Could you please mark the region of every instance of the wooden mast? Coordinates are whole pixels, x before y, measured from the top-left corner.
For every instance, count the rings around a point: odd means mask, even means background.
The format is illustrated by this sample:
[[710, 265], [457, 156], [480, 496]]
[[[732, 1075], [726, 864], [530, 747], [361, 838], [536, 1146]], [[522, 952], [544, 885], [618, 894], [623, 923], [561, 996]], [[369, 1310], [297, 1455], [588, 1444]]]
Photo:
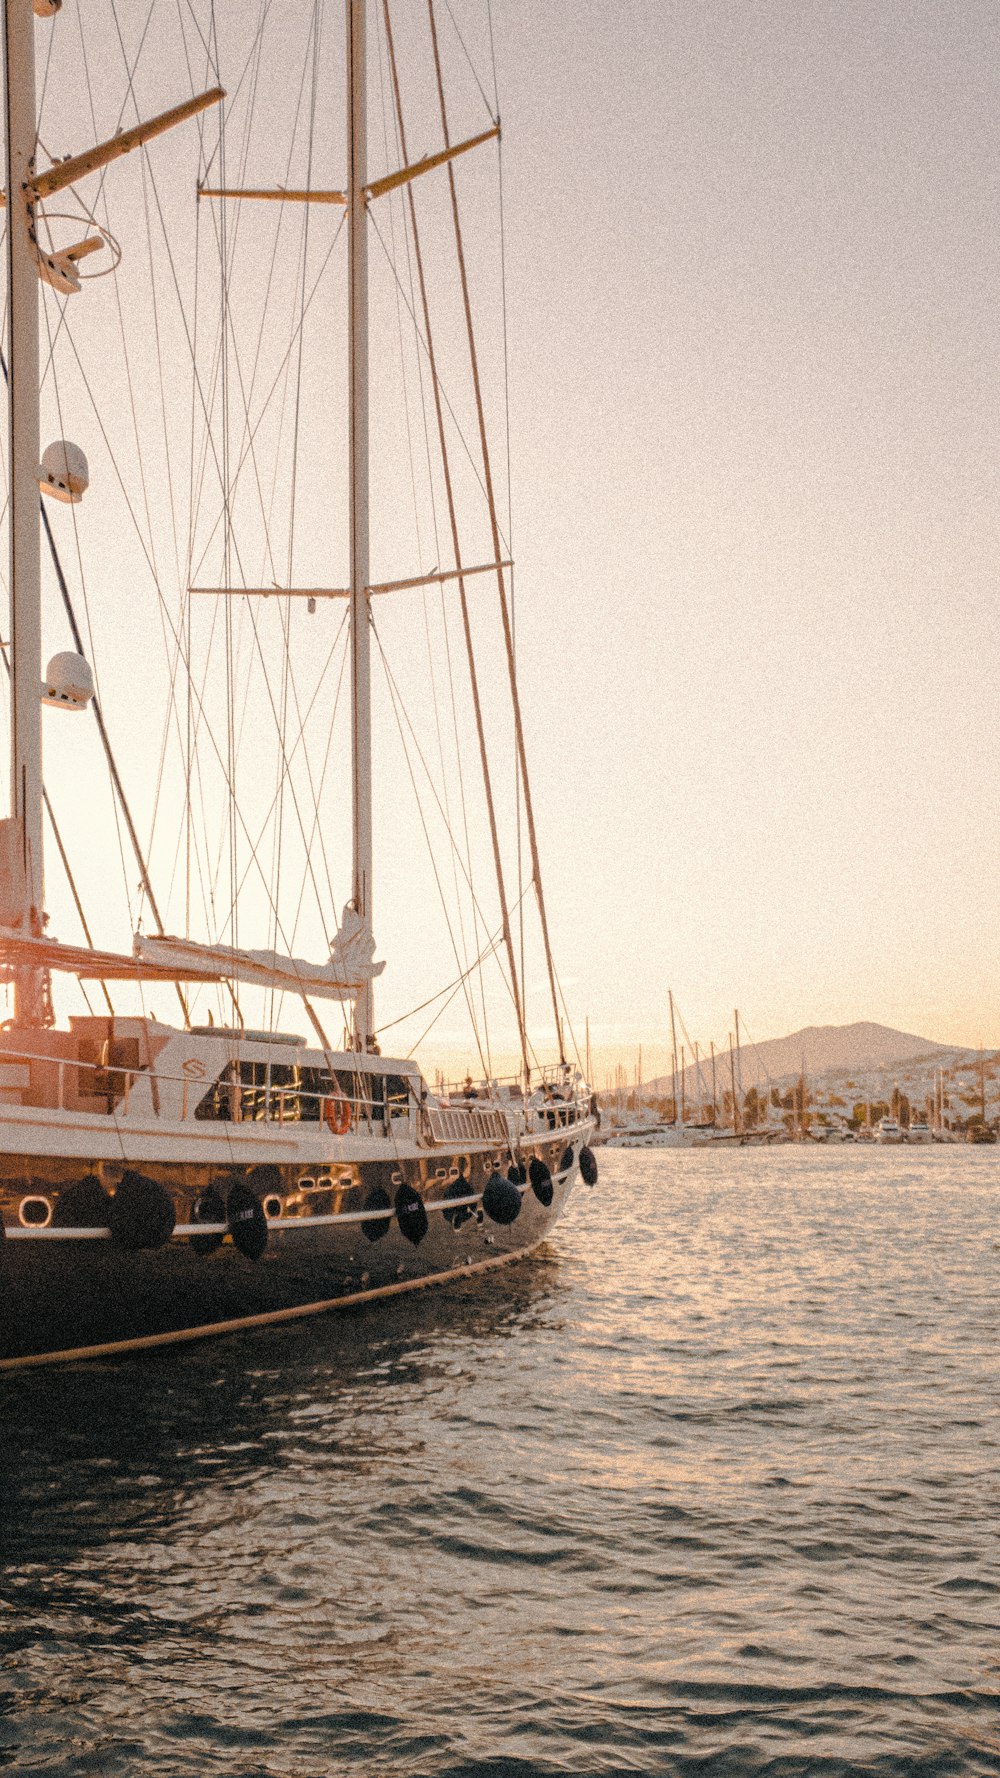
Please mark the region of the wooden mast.
[[[366, 113], [365, 0], [346, 0], [348, 131], [347, 221], [348, 225], [349, 438], [350, 492], [349, 498], [352, 761], [353, 903], [369, 934], [372, 930], [372, 867], [373, 863], [369, 569], [369, 414], [368, 369], [369, 339], [366, 180]], [[360, 991], [355, 1003], [354, 1038], [357, 1049], [368, 1049], [374, 1030], [373, 993], [370, 980]]]

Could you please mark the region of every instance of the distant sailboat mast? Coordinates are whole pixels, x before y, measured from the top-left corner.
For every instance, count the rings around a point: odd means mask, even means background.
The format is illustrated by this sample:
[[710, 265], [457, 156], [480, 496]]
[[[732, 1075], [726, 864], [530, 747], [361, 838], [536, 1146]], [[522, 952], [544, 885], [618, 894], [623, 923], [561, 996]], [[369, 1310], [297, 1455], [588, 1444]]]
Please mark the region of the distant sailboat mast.
[[668, 990], [671, 1036], [673, 1115], [673, 1124], [677, 1126], [678, 1116], [677, 1046], [676, 1039], [675, 1012], [672, 990]]

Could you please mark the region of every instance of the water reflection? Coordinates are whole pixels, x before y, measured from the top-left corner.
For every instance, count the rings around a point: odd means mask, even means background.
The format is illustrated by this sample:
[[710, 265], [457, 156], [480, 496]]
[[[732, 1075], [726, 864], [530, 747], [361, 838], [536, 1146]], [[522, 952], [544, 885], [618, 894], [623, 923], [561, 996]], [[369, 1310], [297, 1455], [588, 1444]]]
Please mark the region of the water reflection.
[[39, 1773], [308, 1778], [337, 1769], [428, 1776], [602, 1771], [813, 1772], [827, 1759], [861, 1772], [980, 1771], [996, 1713], [993, 1630], [1000, 1580], [989, 1501], [1000, 1448], [994, 1365], [1000, 1318], [993, 1282], [997, 1191], [992, 1170], [933, 1154], [892, 1170], [883, 1156], [749, 1156], [621, 1156], [606, 1161], [604, 1190], [581, 1197], [551, 1250], [484, 1281], [138, 1361], [18, 1375], [4, 1381], [0, 1763]]
[[76, 1502], [75, 1538], [90, 1541], [177, 1512], [194, 1488], [236, 1486], [300, 1464], [304, 1452], [322, 1449], [324, 1464], [366, 1465], [403, 1457], [407, 1421], [419, 1401], [419, 1415], [450, 1414], [453, 1402], [483, 1364], [504, 1368], [504, 1345], [559, 1326], [560, 1258], [546, 1250], [478, 1283], [388, 1300], [371, 1308], [132, 1359], [13, 1374], [4, 1384], [0, 1481], [5, 1505], [0, 1528], [0, 1557], [14, 1561], [38, 1511], [55, 1495]]

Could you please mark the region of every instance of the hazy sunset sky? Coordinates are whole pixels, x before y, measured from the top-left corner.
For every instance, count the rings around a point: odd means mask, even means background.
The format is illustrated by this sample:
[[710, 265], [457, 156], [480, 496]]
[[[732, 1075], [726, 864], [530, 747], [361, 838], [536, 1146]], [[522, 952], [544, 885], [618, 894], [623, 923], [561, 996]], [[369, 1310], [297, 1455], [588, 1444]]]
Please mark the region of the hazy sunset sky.
[[518, 476], [519, 554], [564, 637], [580, 642], [562, 676], [573, 706], [560, 780], [584, 806], [558, 842], [560, 951], [603, 1038], [634, 1042], [662, 1029], [666, 985], [673, 985], [692, 1028], [718, 1036], [738, 1002], [759, 1035], [868, 1016], [942, 1039], [997, 1042], [997, 851], [993, 815], [997, 752], [997, 126], [1000, 74], [997, 9], [978, 3], [705, 3], [536, 8], [504, 14], [507, 157], [519, 314], [514, 348], [519, 426], [530, 448]]
[[[589, 1014], [598, 1076], [643, 1045], [653, 1073], [665, 1059], [667, 989], [673, 987], [693, 1036], [722, 1041], [738, 1004], [758, 1040], [808, 1024], [872, 1018], [940, 1040], [999, 1043], [996, 802], [998, 685], [996, 593], [997, 118], [1000, 113], [1000, 19], [981, 0], [795, 4], [766, 0], [524, 6], [493, 0], [502, 120], [512, 419], [513, 523], [522, 686], [554, 946], [579, 1036]], [[144, 70], [152, 110], [184, 96], [181, 60]], [[416, 1002], [419, 974], [390, 960], [382, 993], [391, 1012]], [[472, 44], [483, 41], [481, 0], [452, 4]], [[125, 645], [106, 675], [133, 696], [137, 671]], [[449, 1058], [460, 1033], [444, 1020], [423, 1059]], [[341, 33], [340, 6], [329, 0], [330, 32]]]

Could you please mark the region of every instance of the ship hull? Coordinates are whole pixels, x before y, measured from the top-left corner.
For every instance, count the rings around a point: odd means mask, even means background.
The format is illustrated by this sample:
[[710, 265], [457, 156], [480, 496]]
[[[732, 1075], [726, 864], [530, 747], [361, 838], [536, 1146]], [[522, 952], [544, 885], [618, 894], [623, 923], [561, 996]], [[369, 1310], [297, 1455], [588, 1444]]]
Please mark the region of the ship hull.
[[[487, 1155], [467, 1157], [469, 1194], [477, 1201], [454, 1209], [443, 1195], [442, 1172], [453, 1178], [459, 1157], [436, 1150], [430, 1185], [427, 1161], [362, 1162], [353, 1169], [353, 1183], [341, 1192], [314, 1195], [304, 1207], [289, 1191], [281, 1214], [269, 1215], [267, 1245], [258, 1259], [251, 1259], [228, 1237], [209, 1253], [197, 1250], [190, 1237], [174, 1237], [155, 1249], [124, 1250], [108, 1239], [68, 1231], [12, 1229], [10, 1209], [5, 1206], [6, 1237], [0, 1250], [0, 1370], [122, 1353], [300, 1318], [467, 1276], [519, 1258], [542, 1242], [562, 1212], [576, 1179], [579, 1150], [590, 1131], [575, 1129], [569, 1140], [574, 1159], [567, 1167], [567, 1135], [531, 1146], [553, 1176], [540, 1197], [530, 1184], [521, 1190], [521, 1209], [512, 1223], [497, 1222], [483, 1208]], [[419, 1191], [427, 1212], [426, 1231], [417, 1242], [408, 1238], [395, 1215], [371, 1213], [373, 1191], [392, 1201], [402, 1182]], [[173, 1193], [179, 1223], [191, 1212], [192, 1168], [179, 1169]], [[44, 1180], [45, 1162], [38, 1159], [31, 1171], [36, 1193]], [[159, 1168], [159, 1182], [170, 1188], [170, 1168]]]

